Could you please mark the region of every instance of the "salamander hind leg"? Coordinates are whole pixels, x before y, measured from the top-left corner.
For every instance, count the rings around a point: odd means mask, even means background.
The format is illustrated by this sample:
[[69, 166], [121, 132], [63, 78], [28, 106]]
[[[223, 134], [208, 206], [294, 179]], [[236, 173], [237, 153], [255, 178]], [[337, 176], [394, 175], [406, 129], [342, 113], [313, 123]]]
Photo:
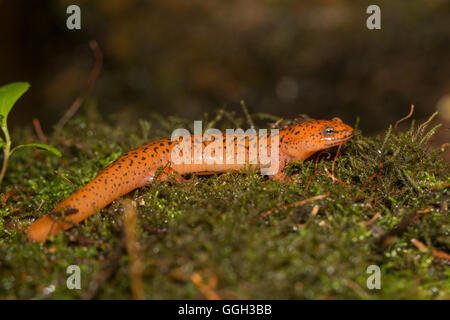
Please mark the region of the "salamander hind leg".
[[176, 171], [168, 165], [164, 166], [161, 166], [157, 168], [151, 169], [148, 183], [155, 180], [166, 181], [176, 180], [178, 183], [185, 183], [189, 180], [184, 179], [180, 173]]

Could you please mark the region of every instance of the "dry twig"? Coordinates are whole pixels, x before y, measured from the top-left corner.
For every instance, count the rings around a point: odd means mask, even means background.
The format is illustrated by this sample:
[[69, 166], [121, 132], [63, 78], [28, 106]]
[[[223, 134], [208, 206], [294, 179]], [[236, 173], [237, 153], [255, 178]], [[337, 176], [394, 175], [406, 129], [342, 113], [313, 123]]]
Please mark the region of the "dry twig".
[[414, 111], [414, 106], [415, 105], [411, 104], [410, 111], [408, 115], [402, 118], [395, 123], [394, 128], [394, 132], [396, 131], [399, 124], [404, 121], [410, 118], [412, 115]]
[[213, 276], [211, 277], [209, 282], [205, 284], [203, 281], [202, 277], [198, 272], [194, 272], [191, 276], [191, 280], [204, 297], [209, 300], [221, 300], [220, 296], [216, 293], [214, 289], [217, 285], [217, 277]]
[[[450, 254], [447, 254], [446, 252], [435, 250], [433, 249], [431, 252], [432, 256], [437, 259], [439, 259], [446, 260], [450, 262]], [[414, 238], [412, 239], [411, 240], [412, 244], [421, 251], [427, 251], [429, 250], [427, 246], [425, 244], [418, 240]]]
[[79, 109], [87, 96], [91, 93], [95, 83], [101, 71], [103, 63], [103, 55], [98, 44], [95, 40], [91, 40], [89, 44], [94, 53], [95, 59], [95, 63], [90, 75], [86, 92], [80, 94], [72, 104], [63, 116], [58, 122], [56, 126], [57, 130], [61, 129], [73, 116]]
[[261, 217], [265, 217], [271, 214], [275, 211], [279, 211], [279, 210], [291, 208], [300, 206], [312, 201], [326, 198], [330, 195], [330, 191], [326, 193], [321, 195], [310, 197], [310, 198], [299, 201], [289, 204], [285, 205], [272, 209], [269, 210], [261, 214]]
[[47, 138], [43, 132], [40, 122], [38, 118], [34, 118], [32, 122], [36, 133], [38, 137], [43, 143], [47, 143]]
[[126, 248], [130, 258], [130, 273], [131, 287], [133, 299], [138, 300], [144, 300], [144, 292], [142, 282], [142, 265], [140, 257], [140, 251], [138, 239], [137, 220], [137, 214], [136, 209], [133, 205], [131, 199], [124, 199], [122, 202], [124, 209], [124, 228], [125, 240]]

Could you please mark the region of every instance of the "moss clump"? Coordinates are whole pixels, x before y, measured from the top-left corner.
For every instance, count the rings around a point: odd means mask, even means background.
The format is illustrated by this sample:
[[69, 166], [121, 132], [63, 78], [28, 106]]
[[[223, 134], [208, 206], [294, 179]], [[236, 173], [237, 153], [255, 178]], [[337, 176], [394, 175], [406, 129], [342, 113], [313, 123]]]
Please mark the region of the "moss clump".
[[[286, 170], [296, 182], [291, 184], [272, 181], [254, 173], [228, 173], [207, 177], [192, 177], [191, 183], [183, 184], [158, 182], [130, 193], [138, 208], [144, 291], [147, 298], [155, 299], [206, 298], [192, 280], [192, 274], [199, 274], [221, 298], [260, 299], [372, 298], [393, 299], [450, 298], [450, 270], [448, 262], [434, 259], [429, 251], [421, 252], [410, 242], [414, 238], [423, 242], [430, 248], [450, 253], [448, 206], [449, 196], [449, 166], [440, 158], [439, 151], [424, 152], [424, 146], [428, 141], [427, 131], [424, 127], [396, 134], [389, 130], [385, 136], [364, 137], [358, 129], [352, 141], [343, 146], [334, 164], [335, 183], [330, 176], [337, 148], [305, 162], [292, 164]], [[101, 169], [124, 152], [145, 142], [167, 136], [175, 127], [191, 125], [190, 121], [173, 117], [152, 122], [143, 122], [131, 129], [108, 125], [98, 119], [79, 117], [73, 120], [57, 135], [51, 137], [49, 142], [63, 152], [61, 160], [37, 151], [25, 150], [12, 158], [5, 182], [1, 185], [0, 236], [0, 298], [91, 298], [130, 299], [129, 258], [123, 248], [122, 206], [117, 201], [75, 228], [43, 244], [29, 243], [24, 231], [31, 219], [45, 214], [61, 200], [94, 177]], [[80, 265], [82, 290], [69, 290], [66, 286], [66, 267], [74, 264]], [[381, 267], [381, 290], [368, 290], [366, 268], [373, 263]], [[260, 217], [262, 212], [330, 191], [329, 197], [297, 207], [276, 210], [265, 218]], [[238, 117], [218, 118], [208, 123], [217, 127], [244, 126], [245, 120]], [[405, 217], [423, 209], [428, 212], [399, 232], [391, 232]], [[32, 134], [27, 130], [20, 130], [14, 133], [16, 141], [25, 141]], [[321, 206], [316, 215], [310, 215], [315, 205]], [[60, 177], [67, 177], [73, 184]]]

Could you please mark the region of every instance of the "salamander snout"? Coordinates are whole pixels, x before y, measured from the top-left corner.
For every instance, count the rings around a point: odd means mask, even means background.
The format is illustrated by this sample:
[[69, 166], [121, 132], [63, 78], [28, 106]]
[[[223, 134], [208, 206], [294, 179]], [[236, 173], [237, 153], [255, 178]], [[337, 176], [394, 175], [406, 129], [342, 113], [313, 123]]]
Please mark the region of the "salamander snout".
[[345, 124], [338, 117], [331, 120], [311, 120], [303, 122], [286, 130], [282, 139], [282, 147], [285, 154], [292, 159], [303, 160], [309, 157], [318, 151], [339, 145], [349, 140], [353, 137], [353, 128]]
[[321, 143], [329, 147], [335, 146], [343, 143], [349, 140], [353, 137], [353, 128], [348, 125], [343, 123], [339, 118], [335, 118], [330, 121], [323, 121], [325, 120], [320, 121], [319, 135], [319, 139]]

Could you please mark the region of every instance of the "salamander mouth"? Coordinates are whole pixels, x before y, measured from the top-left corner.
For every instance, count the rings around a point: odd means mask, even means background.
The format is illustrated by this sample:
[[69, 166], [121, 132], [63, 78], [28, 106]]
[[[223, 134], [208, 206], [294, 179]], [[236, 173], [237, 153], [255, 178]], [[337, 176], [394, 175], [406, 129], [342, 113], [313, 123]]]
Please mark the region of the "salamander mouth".
[[331, 147], [339, 145], [344, 143], [348, 141], [353, 138], [353, 131], [352, 133], [342, 138], [330, 141], [329, 142], [327, 145], [327, 147]]

